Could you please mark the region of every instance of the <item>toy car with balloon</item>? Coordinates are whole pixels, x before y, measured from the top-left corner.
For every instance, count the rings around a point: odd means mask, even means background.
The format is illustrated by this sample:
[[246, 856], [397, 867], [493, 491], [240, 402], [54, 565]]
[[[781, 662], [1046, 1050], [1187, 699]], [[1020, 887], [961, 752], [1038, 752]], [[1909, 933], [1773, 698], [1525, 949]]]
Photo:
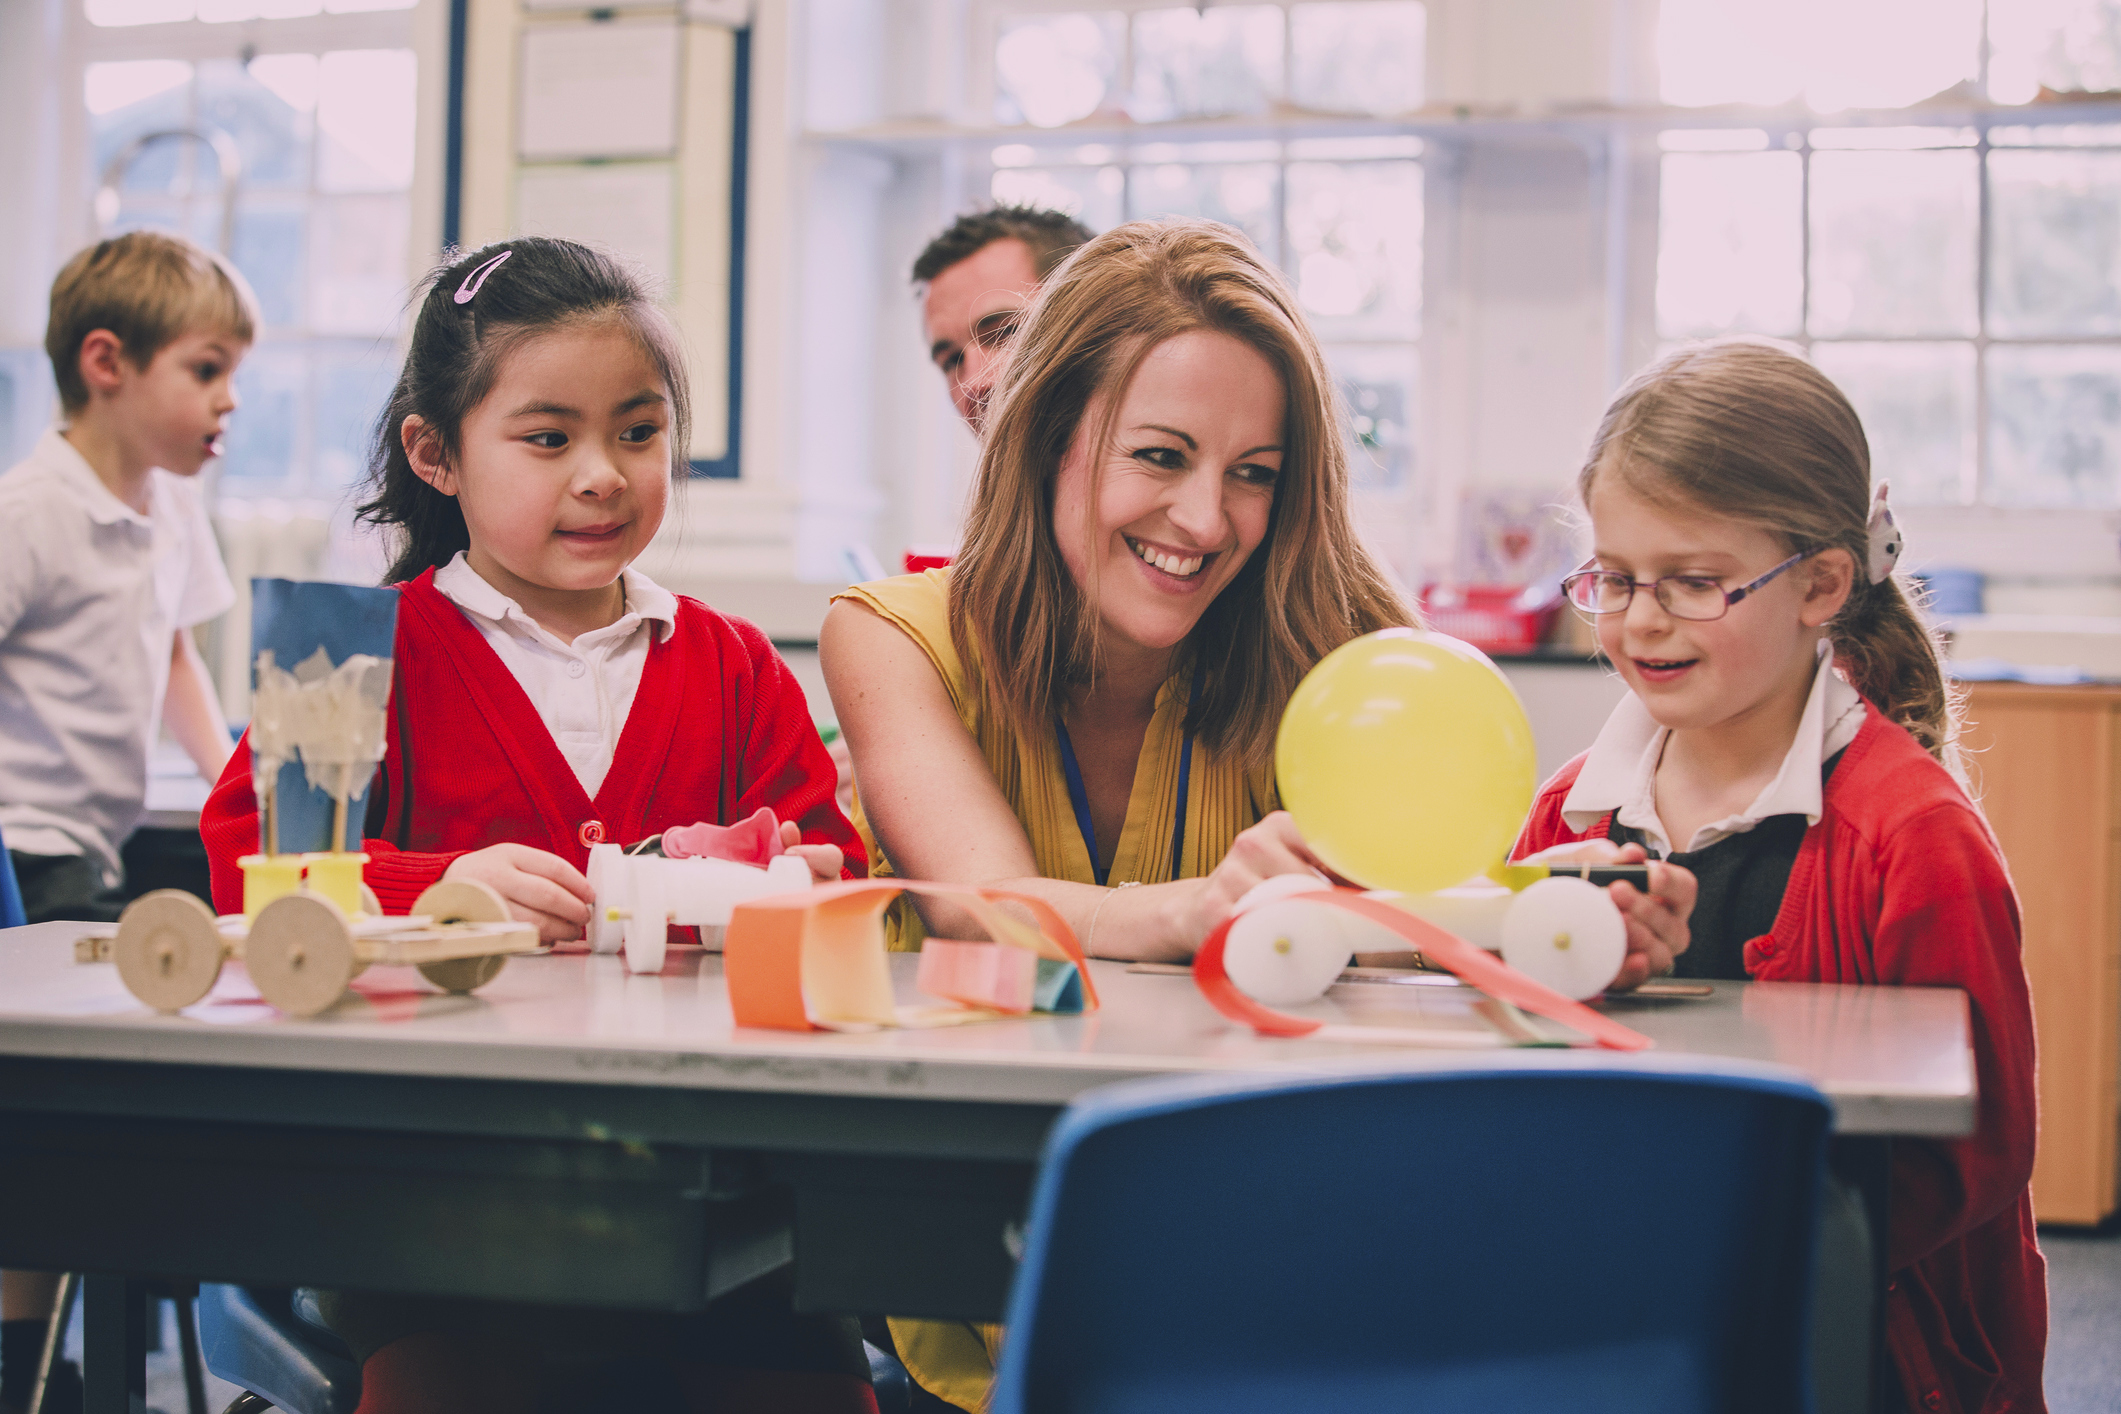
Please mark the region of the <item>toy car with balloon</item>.
[[1644, 867], [1507, 861], [1536, 786], [1532, 732], [1512, 689], [1488, 658], [1455, 638], [1403, 628], [1370, 634], [1329, 653], [1301, 682], [1286, 708], [1276, 743], [1280, 797], [1317, 858], [1356, 889], [1298, 875], [1272, 878], [1250, 892], [1195, 956], [1195, 980], [1218, 1010], [1266, 1034], [1387, 1042], [1416, 1038], [1381, 1026], [1339, 1026], [1277, 1010], [1318, 1000], [1357, 953], [1415, 952], [1500, 1001], [1569, 1026], [1604, 1046], [1640, 1050], [1649, 1040], [1581, 1003], [1604, 992], [1626, 958], [1626, 922], [1602, 884], [1617, 878], [1643, 879]]

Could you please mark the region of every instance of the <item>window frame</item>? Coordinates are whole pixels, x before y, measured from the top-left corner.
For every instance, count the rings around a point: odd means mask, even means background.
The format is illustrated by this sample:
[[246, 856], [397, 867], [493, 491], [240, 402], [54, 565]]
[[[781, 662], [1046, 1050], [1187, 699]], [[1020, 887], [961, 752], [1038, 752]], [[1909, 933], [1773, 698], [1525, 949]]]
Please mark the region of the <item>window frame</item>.
[[[375, 49], [410, 50], [416, 62], [414, 159], [411, 180], [403, 195], [407, 208], [409, 261], [402, 282], [409, 289], [433, 242], [424, 237], [440, 216], [440, 154], [433, 139], [441, 130], [441, 85], [446, 83], [446, 54], [437, 50], [433, 11], [447, 8], [448, 0], [419, 0], [403, 9], [222, 22], [192, 19], [123, 26], [99, 26], [88, 20], [82, 0], [67, 0], [60, 88], [58, 219], [62, 250], [70, 252], [101, 238], [92, 207], [100, 173], [92, 171], [93, 121], [81, 97], [89, 64], [171, 58], [196, 66], [215, 59], [246, 63], [257, 55]], [[256, 486], [226, 479], [219, 464], [211, 469], [210, 497], [258, 504], [291, 502], [338, 509], [352, 488], [320, 485], [316, 438], [315, 365], [310, 364], [298, 430], [299, 479]], [[261, 328], [260, 339], [311, 355], [381, 341], [395, 349], [403, 334], [402, 316], [377, 334], [335, 333], [316, 329], [306, 300], [302, 325]], [[306, 206], [317, 197], [313, 177], [299, 198]]]
[[[1761, 149], [1696, 150], [1656, 148], [1660, 209], [1663, 159], [1672, 155], [1741, 156], [1753, 151], [1789, 152], [1799, 161], [1799, 298], [1797, 331], [1762, 333], [1801, 348], [1809, 358], [1820, 345], [1852, 344], [1968, 347], [1975, 355], [1970, 457], [1965, 460], [1959, 496], [1952, 501], [1908, 502], [1931, 510], [1986, 510], [2007, 514], [2052, 511], [2080, 514], [2121, 510], [2121, 506], [2053, 507], [2017, 505], [1995, 499], [1988, 359], [1992, 348], [2109, 348], [2121, 346], [2121, 334], [2016, 336], [1991, 334], [1991, 262], [1994, 238], [1991, 155], [2000, 152], [2121, 153], [2121, 138], [2102, 144], [2041, 144], [2037, 139], [2021, 144], [1992, 144], [1989, 129], [2085, 125], [2011, 115], [1972, 114], [1957, 123], [1945, 117], [1872, 127], [1920, 127], [1947, 131], [1972, 128], [1973, 141], [1902, 147], [1814, 146], [1812, 133], [1823, 130], [1845, 132], [1862, 127], [1821, 114], [1782, 123], [1687, 124], [1680, 115], [1661, 124], [1657, 132], [1762, 131], [1767, 141]], [[1813, 157], [1842, 152], [1964, 152], [1973, 156], [1975, 185], [1974, 282], [1975, 331], [1970, 335], [1914, 334], [1817, 335], [1813, 333]], [[1654, 275], [1647, 293], [1646, 325], [1661, 347], [1707, 335], [1665, 334], [1658, 315]], [[1651, 219], [1647, 233], [1653, 263], [1662, 253], [1661, 222]]]

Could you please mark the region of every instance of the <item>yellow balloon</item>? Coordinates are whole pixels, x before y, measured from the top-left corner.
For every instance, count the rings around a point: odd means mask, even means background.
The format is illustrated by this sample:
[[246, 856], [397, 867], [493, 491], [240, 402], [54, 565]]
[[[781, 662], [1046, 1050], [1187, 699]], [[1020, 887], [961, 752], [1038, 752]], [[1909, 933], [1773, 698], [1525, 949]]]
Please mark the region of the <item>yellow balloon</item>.
[[1367, 887], [1425, 894], [1464, 883], [1502, 862], [1519, 832], [1535, 790], [1535, 755], [1531, 729], [1512, 687], [1489, 659], [1470, 645], [1444, 635], [1397, 627], [1364, 636], [1330, 653], [1302, 680], [1286, 707], [1277, 738], [1277, 775], [1281, 800], [1311, 847], [1334, 871]]

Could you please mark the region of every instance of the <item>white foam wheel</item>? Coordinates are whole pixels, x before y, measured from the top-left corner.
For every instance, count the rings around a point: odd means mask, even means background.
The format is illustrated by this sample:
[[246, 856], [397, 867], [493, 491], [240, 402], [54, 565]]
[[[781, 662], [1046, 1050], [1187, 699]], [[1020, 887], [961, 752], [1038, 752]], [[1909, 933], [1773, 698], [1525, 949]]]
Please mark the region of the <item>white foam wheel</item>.
[[156, 890], [130, 903], [122, 914], [112, 948], [113, 960], [128, 991], [143, 1004], [162, 1012], [175, 1012], [207, 996], [219, 974], [226, 950], [211, 909], [192, 894], [179, 890]]
[[599, 844], [591, 847], [587, 876], [594, 898], [591, 918], [584, 935], [594, 954], [614, 954], [622, 949], [624, 936], [623, 922], [609, 917], [610, 910], [631, 908], [628, 884], [631, 864], [618, 844]]
[[1224, 966], [1233, 984], [1253, 999], [1267, 1006], [1298, 1005], [1321, 997], [1347, 965], [1353, 951], [1342, 922], [1343, 910], [1325, 903], [1280, 898], [1249, 908], [1235, 919], [1225, 940]]
[[624, 954], [627, 971], [638, 974], [660, 973], [666, 958], [669, 914], [661, 871], [653, 865], [632, 870], [631, 913], [624, 923]]
[[1504, 915], [1500, 932], [1504, 962], [1565, 996], [1578, 1001], [1596, 997], [1615, 979], [1626, 957], [1626, 923], [1605, 889], [1580, 879], [1557, 877], [1535, 882], [1516, 897]]
[[244, 961], [254, 984], [266, 1001], [290, 1016], [309, 1017], [324, 1011], [341, 997], [359, 968], [352, 935], [344, 914], [329, 900], [305, 890], [273, 901], [256, 916], [244, 944]]

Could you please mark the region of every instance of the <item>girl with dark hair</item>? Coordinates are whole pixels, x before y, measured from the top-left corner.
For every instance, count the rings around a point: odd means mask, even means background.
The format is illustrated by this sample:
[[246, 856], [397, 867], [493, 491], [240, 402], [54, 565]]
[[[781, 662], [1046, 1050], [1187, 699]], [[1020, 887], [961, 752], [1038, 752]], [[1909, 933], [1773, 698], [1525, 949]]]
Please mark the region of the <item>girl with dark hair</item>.
[[1997, 842], [1952, 770], [1956, 720], [1936, 647], [1895, 564], [1903, 547], [1857, 415], [1841, 392], [1803, 357], [1762, 341], [1730, 340], [1680, 349], [1637, 376], [1609, 408], [1578, 481], [1594, 530], [1595, 558], [1564, 582], [1575, 606], [1595, 618], [1600, 645], [1631, 689], [1590, 749], [1543, 787], [1518, 847], [1520, 855], [1567, 845], [1580, 858], [1649, 854], [1691, 872], [1699, 885], [1689, 948], [1676, 959], [1681, 976], [1960, 988], [1970, 1004], [1979, 1094], [1978, 1130], [1969, 1139], [1894, 1144], [1884, 1331], [1899, 1395], [1887, 1408], [1964, 1413], [2041, 1410], [2047, 1286], [2028, 1192], [2035, 1145], [2034, 1038], [2017, 903]]
[[[437, 271], [421, 303], [401, 376], [378, 426], [366, 518], [399, 534], [389, 579], [400, 588], [388, 745], [367, 811], [364, 877], [388, 913], [403, 913], [438, 878], [485, 882], [550, 944], [579, 940], [590, 912], [585, 825], [625, 842], [698, 821], [732, 824], [767, 806], [782, 820], [783, 841], [822, 881], [864, 868], [860, 842], [834, 802], [836, 777], [794, 678], [756, 627], [664, 590], [631, 566], [661, 524], [688, 445], [687, 385], [677, 335], [636, 277], [611, 257], [567, 241], [527, 238], [479, 249]], [[319, 1312], [364, 1363], [363, 1411], [595, 1409], [613, 1357], [635, 1357], [660, 1373], [666, 1399], [638, 1394], [626, 1408], [875, 1410], [857, 1330], [849, 1323], [791, 1314], [784, 1295], [753, 1285], [695, 1317], [643, 1317], [320, 1293]], [[220, 908], [241, 910], [240, 857], [258, 846], [248, 750], [239, 747], [201, 816]]]

